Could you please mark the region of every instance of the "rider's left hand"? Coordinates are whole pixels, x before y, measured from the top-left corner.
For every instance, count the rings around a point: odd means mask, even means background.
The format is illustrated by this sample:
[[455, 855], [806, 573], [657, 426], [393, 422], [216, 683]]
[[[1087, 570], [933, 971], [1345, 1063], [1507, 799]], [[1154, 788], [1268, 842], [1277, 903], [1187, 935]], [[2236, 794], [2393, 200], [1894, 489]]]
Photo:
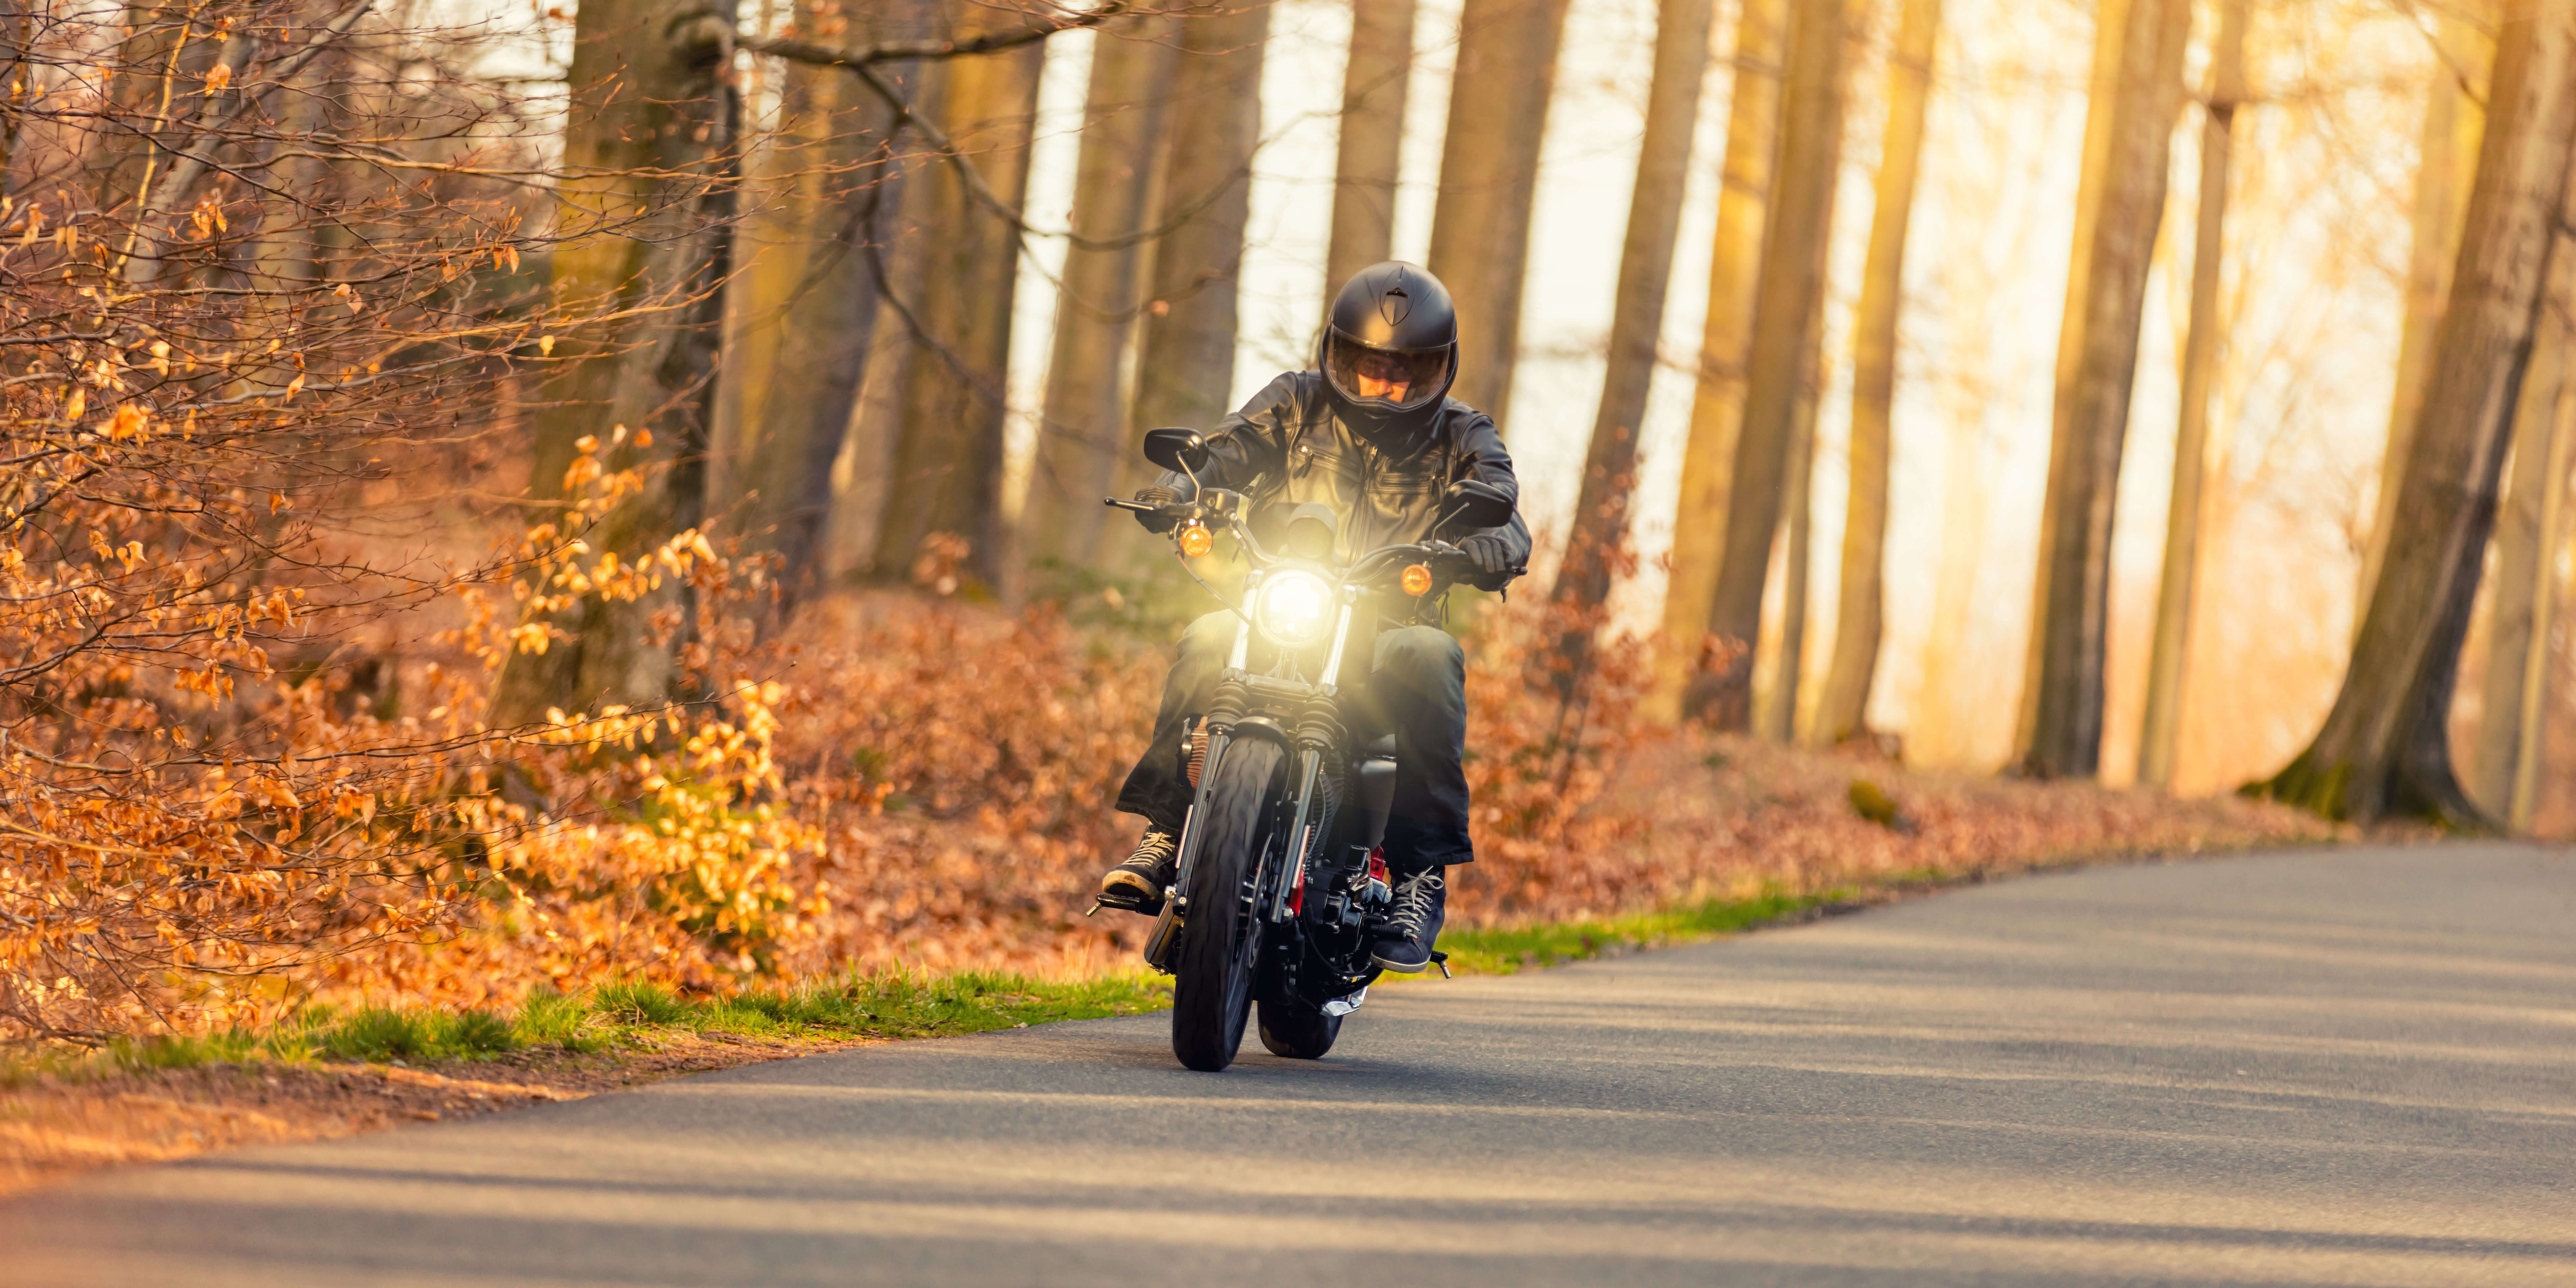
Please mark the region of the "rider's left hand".
[[1490, 534], [1477, 534], [1465, 538], [1458, 543], [1459, 548], [1476, 566], [1480, 575], [1478, 580], [1489, 584], [1488, 589], [1508, 580], [1522, 570], [1511, 562], [1510, 548], [1501, 536]]

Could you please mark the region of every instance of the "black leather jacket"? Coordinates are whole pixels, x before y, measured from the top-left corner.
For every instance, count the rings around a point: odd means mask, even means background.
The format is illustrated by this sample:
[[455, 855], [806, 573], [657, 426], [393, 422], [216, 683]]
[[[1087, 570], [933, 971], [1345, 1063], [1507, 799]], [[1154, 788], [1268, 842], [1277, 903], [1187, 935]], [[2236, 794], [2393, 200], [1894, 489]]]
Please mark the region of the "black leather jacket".
[[[1491, 418], [1453, 398], [1408, 424], [1375, 437], [1357, 431], [1338, 416], [1321, 372], [1305, 371], [1282, 374], [1237, 411], [1204, 434], [1211, 460], [1198, 476], [1203, 485], [1242, 492], [1254, 501], [1256, 533], [1268, 542], [1261, 510], [1280, 512], [1298, 503], [1322, 503], [1344, 516], [1336, 554], [1345, 560], [1386, 545], [1427, 540], [1441, 493], [1451, 482], [1472, 477], [1517, 498], [1518, 486], [1511, 459]], [[1484, 530], [1505, 540], [1513, 566], [1526, 566], [1532, 538], [1517, 512], [1506, 526]], [[1187, 478], [1167, 471], [1158, 482], [1184, 498], [1195, 495]]]

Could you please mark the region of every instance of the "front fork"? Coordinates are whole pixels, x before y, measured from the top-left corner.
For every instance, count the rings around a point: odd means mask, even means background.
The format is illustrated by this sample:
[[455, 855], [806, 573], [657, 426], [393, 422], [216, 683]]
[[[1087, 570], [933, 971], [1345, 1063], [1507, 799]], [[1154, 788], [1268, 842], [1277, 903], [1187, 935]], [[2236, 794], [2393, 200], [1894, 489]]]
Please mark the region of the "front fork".
[[1162, 908], [1150, 930], [1142, 955], [1150, 967], [1171, 974], [1170, 958], [1187, 920], [1190, 879], [1202, 838], [1201, 821], [1229, 740], [1228, 727], [1210, 727], [1199, 781], [1178, 840], [1174, 884], [1166, 890]]
[[[1177, 845], [1175, 881], [1149, 934], [1143, 955], [1150, 966], [1169, 973], [1168, 960], [1189, 913], [1186, 894], [1204, 838], [1201, 825], [1235, 721], [1243, 715], [1239, 694], [1229, 694], [1223, 681], [1203, 723], [1208, 732], [1206, 754]], [[1338, 727], [1327, 718], [1327, 724], [1301, 720], [1299, 773], [1294, 820], [1289, 831], [1286, 863], [1272, 886], [1267, 921], [1286, 921], [1313, 842], [1310, 832], [1322, 824], [1315, 806], [1326, 751]], [[1354, 610], [1353, 597], [1345, 591], [1320, 686], [1322, 701], [1330, 703], [1345, 656]], [[1249, 620], [1238, 616], [1237, 632], [1229, 653], [1226, 675], [1232, 680], [1248, 668], [1252, 628]]]
[[[1202, 823], [1235, 721], [1242, 713], [1239, 700], [1229, 701], [1225, 683], [1221, 680], [1217, 698], [1201, 725], [1207, 730], [1207, 744], [1199, 779], [1178, 840], [1174, 884], [1166, 890], [1163, 907], [1151, 929], [1142, 956], [1156, 970], [1171, 973], [1170, 957], [1187, 922], [1187, 893], [1203, 837]], [[1251, 627], [1249, 621], [1238, 614], [1237, 633], [1229, 654], [1226, 677], [1238, 676], [1247, 666]]]
[[1319, 784], [1323, 749], [1309, 743], [1301, 750], [1301, 767], [1295, 815], [1289, 834], [1290, 843], [1285, 868], [1274, 887], [1268, 918], [1273, 923], [1286, 921], [1291, 914], [1291, 898], [1304, 881], [1306, 858], [1312, 847], [1311, 831], [1321, 822], [1314, 807], [1314, 798]]

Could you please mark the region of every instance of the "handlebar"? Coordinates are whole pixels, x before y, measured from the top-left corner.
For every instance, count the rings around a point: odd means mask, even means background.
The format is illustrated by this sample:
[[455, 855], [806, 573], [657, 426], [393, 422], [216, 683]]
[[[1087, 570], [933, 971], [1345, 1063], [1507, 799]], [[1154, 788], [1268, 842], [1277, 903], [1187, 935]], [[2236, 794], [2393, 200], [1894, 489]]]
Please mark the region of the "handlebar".
[[[1385, 564], [1407, 557], [1432, 565], [1445, 581], [1464, 581], [1483, 574], [1483, 569], [1454, 544], [1438, 539], [1428, 542], [1391, 545], [1372, 550], [1352, 561], [1342, 572], [1343, 580], [1359, 582], [1383, 573]], [[1176, 523], [1196, 517], [1201, 505], [1196, 501], [1175, 501], [1157, 504], [1107, 497], [1103, 504], [1112, 508], [1173, 519]], [[1275, 563], [1275, 557], [1261, 547], [1245, 525], [1238, 522], [1230, 525], [1257, 563]], [[1526, 574], [1526, 566], [1506, 570], [1511, 578]]]
[[[1427, 564], [1442, 582], [1475, 584], [1487, 574], [1473, 557], [1447, 541], [1435, 540], [1430, 542], [1383, 547], [1360, 557], [1345, 573], [1346, 580], [1359, 581], [1382, 575], [1387, 566], [1406, 559]], [[1526, 565], [1504, 570], [1511, 579], [1526, 574]]]

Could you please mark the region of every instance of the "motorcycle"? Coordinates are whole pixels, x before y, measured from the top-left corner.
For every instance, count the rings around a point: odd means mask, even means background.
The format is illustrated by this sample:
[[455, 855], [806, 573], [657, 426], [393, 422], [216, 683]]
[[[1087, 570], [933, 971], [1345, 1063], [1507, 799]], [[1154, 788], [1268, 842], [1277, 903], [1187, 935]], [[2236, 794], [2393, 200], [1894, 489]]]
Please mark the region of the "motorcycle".
[[[1226, 670], [1183, 743], [1184, 772], [1194, 794], [1179, 837], [1175, 879], [1158, 900], [1094, 902], [1156, 916], [1142, 954], [1148, 965], [1175, 978], [1172, 1047], [1184, 1067], [1214, 1073], [1231, 1065], [1253, 1012], [1263, 1047], [1284, 1058], [1324, 1057], [1380, 972], [1369, 951], [1385, 930], [1393, 896], [1382, 845], [1397, 772], [1394, 737], [1354, 735], [1359, 718], [1342, 683], [1346, 658], [1365, 684], [1382, 602], [1421, 611], [1477, 571], [1472, 559], [1441, 536], [1500, 526], [1514, 514], [1512, 497], [1472, 479], [1446, 488], [1431, 541], [1376, 548], [1344, 564], [1334, 561], [1340, 518], [1329, 506], [1301, 504], [1289, 509], [1279, 550], [1256, 539], [1242, 493], [1201, 487], [1192, 499], [1157, 502], [1107, 499], [1106, 505], [1170, 520], [1169, 538], [1184, 562], [1212, 551], [1216, 530], [1229, 531], [1250, 567], [1239, 604], [1208, 587], [1239, 619]], [[1185, 429], [1155, 429], [1144, 437], [1146, 458], [1196, 483], [1209, 454], [1200, 435]]]

